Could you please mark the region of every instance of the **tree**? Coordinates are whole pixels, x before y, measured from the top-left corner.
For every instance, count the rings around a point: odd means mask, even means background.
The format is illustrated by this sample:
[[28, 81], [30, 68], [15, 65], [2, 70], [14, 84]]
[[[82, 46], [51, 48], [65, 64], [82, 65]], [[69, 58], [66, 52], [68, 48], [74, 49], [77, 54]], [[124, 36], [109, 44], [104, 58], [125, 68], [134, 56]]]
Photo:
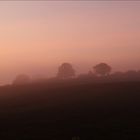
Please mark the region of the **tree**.
[[97, 65], [93, 67], [95, 71], [95, 73], [101, 76], [106, 76], [110, 74], [111, 70], [111, 68], [108, 64], [104, 63], [101, 63], [97, 64]]
[[137, 80], [138, 79], [138, 75], [137, 71], [133, 70], [129, 70], [124, 73], [125, 80]]
[[20, 74], [22, 75], [18, 75], [13, 82], [13, 85], [22, 85], [27, 84], [31, 82], [31, 80], [29, 76], [24, 74]]
[[75, 71], [70, 63], [64, 63], [59, 67], [57, 77], [64, 79], [66, 79], [71, 78], [75, 76]]
[[137, 78], [137, 71], [133, 70], [129, 70], [124, 73], [124, 74], [129, 77], [135, 77], [136, 76]]

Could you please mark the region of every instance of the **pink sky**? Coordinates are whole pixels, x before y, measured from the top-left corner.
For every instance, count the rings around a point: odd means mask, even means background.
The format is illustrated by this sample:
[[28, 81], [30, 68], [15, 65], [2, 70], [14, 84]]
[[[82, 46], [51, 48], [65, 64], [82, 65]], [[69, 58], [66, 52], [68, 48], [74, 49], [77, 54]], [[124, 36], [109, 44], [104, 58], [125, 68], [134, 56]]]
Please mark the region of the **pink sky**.
[[42, 75], [48, 77], [55, 74], [59, 65], [63, 62], [69, 62], [73, 64], [77, 72], [88, 72], [96, 63], [103, 62], [107, 62], [113, 67], [114, 71], [132, 69], [140, 69], [140, 15], [140, 2], [125, 1], [121, 2], [117, 1], [99, 1], [101, 2], [93, 1], [54, 1], [53, 2], [47, 1], [38, 2], [40, 1], [21, 1], [23, 2], [9, 1], [5, 2], [1, 1], [0, 5], [0, 67], [1, 71], [0, 76], [0, 83], [6, 83], [11, 81], [17, 74], [24, 73], [30, 74], [31, 76]]

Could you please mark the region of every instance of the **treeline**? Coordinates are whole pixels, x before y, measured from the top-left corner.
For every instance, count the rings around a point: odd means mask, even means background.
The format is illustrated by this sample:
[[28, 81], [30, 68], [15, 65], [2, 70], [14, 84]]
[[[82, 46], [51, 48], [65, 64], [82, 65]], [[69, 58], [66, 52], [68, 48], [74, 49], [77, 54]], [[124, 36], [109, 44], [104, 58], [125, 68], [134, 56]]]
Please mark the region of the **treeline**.
[[112, 82], [129, 81], [140, 81], [140, 69], [139, 71], [131, 70], [124, 72], [120, 72], [120, 71], [112, 73], [112, 68], [109, 64], [105, 63], [100, 63], [96, 65], [88, 72], [84, 74], [82, 74], [76, 75], [76, 72], [72, 65], [73, 64], [67, 63], [63, 63], [58, 69], [57, 75], [53, 77], [48, 79], [44, 78], [36, 79], [38, 80], [33, 80], [29, 75], [23, 74], [18, 75], [13, 82], [13, 85], [19, 85], [32, 83], [39, 82], [49, 81], [72, 80], [84, 82]]

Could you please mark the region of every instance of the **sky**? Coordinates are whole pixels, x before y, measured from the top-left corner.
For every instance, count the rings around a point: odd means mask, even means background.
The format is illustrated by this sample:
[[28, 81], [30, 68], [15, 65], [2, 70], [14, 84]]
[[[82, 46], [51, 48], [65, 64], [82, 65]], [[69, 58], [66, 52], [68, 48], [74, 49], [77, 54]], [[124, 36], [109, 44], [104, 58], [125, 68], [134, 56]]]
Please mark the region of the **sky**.
[[93, 66], [101, 62], [106, 62], [112, 66], [113, 71], [125, 71], [129, 69], [140, 70], [140, 1], [51, 1], [0, 1], [0, 84], [9, 83], [19, 74], [26, 73], [33, 77], [50, 77], [55, 75], [59, 66], [64, 62], [68, 62], [71, 63], [78, 73], [85, 73], [92, 69]]

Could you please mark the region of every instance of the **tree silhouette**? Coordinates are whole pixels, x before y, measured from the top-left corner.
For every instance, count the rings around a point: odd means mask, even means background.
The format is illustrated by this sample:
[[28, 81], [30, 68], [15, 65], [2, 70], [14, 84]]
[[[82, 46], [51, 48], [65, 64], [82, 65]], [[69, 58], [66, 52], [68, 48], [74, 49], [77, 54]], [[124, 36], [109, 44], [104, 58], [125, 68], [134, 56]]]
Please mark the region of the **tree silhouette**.
[[71, 78], [75, 76], [75, 71], [70, 63], [64, 63], [59, 67], [57, 77], [64, 79], [66, 79]]
[[97, 64], [97, 65], [93, 67], [95, 71], [95, 73], [101, 76], [105, 76], [109, 75], [110, 71], [111, 73], [111, 68], [108, 64], [104, 63], [101, 63]]
[[27, 84], [31, 82], [31, 80], [29, 76], [24, 74], [21, 74], [17, 76], [13, 82], [13, 85], [22, 85]]
[[129, 77], [132, 77], [137, 76], [137, 71], [133, 70], [129, 70], [124, 73], [124, 74]]
[[125, 72], [124, 75], [125, 80], [137, 80], [138, 79], [138, 75], [137, 71], [133, 70], [129, 70]]

